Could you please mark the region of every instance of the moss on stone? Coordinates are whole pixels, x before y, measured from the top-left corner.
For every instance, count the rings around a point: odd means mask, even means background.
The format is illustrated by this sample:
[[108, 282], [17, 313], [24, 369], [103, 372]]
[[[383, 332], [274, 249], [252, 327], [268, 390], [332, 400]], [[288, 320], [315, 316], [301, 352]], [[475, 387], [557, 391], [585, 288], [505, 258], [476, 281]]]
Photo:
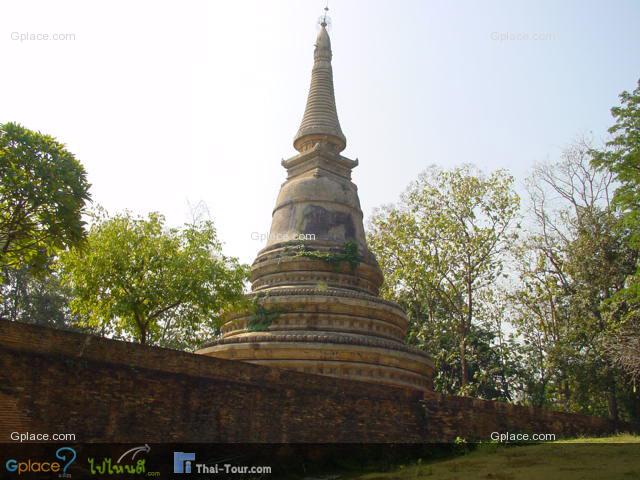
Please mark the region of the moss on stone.
[[355, 270], [362, 260], [362, 256], [359, 255], [358, 251], [358, 247], [356, 243], [352, 241], [347, 241], [342, 247], [340, 252], [331, 252], [324, 251], [308, 250], [304, 244], [299, 245], [295, 254], [295, 256], [318, 259], [333, 265], [334, 269], [338, 270], [343, 262], [345, 262], [349, 264], [352, 270]]

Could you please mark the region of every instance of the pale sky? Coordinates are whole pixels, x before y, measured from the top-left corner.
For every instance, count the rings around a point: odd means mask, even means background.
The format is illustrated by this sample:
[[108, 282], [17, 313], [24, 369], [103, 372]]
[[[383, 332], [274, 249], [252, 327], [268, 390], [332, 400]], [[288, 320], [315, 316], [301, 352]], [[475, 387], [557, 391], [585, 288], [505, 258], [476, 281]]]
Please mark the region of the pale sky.
[[[175, 226], [190, 219], [188, 203], [206, 202], [227, 252], [249, 263], [265, 244], [251, 239], [252, 232], [268, 232], [275, 199], [286, 174], [279, 162], [295, 153], [291, 144], [303, 114], [312, 64], [313, 45], [324, 0], [133, 1], [1, 1], [0, 6], [0, 122], [13, 121], [55, 136], [67, 146], [87, 168], [94, 201], [112, 212], [127, 209], [140, 214], [159, 210]], [[633, 89], [640, 75], [640, 4], [637, 0], [591, 1], [413, 1], [331, 0], [330, 6], [334, 77], [338, 114], [349, 145], [343, 154], [361, 161], [354, 174], [366, 220], [379, 205], [395, 201], [417, 174], [432, 163], [447, 168], [470, 162], [487, 171], [507, 167], [521, 183], [534, 162], [557, 158], [562, 148], [578, 135], [589, 132], [601, 139], [612, 122], [609, 111], [621, 91]], [[49, 40], [20, 40], [20, 34], [49, 34]], [[53, 34], [70, 34], [67, 40], [51, 40]]]

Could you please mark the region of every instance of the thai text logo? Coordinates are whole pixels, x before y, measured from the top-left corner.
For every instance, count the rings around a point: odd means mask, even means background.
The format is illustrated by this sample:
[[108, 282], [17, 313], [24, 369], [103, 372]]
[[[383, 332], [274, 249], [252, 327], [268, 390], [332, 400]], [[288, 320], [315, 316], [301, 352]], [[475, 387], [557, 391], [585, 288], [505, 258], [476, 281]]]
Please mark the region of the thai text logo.
[[137, 461], [136, 458], [140, 453], [148, 453], [150, 450], [150, 445], [146, 444], [142, 446], [132, 448], [123, 453], [117, 460], [109, 457], [105, 457], [98, 461], [93, 457], [89, 457], [88, 461], [91, 475], [118, 475], [127, 474], [131, 475], [135, 474], [140, 475], [145, 474], [150, 475], [155, 472], [146, 472], [146, 459], [139, 458]]

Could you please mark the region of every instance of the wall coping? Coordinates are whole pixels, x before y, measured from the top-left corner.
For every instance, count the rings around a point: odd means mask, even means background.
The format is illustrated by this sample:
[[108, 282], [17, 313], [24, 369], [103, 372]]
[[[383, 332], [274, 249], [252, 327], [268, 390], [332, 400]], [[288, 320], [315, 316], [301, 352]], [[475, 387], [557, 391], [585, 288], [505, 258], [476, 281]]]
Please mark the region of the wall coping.
[[[51, 327], [0, 320], [0, 347], [40, 355], [84, 359], [92, 362], [138, 368], [240, 384], [259, 386], [261, 388], [294, 389], [304, 389], [309, 393], [329, 394], [336, 392], [360, 397], [419, 401], [424, 396], [421, 391], [405, 387], [382, 385], [359, 381], [293, 371], [280, 368], [212, 357], [170, 349], [143, 345], [131, 342], [109, 339], [95, 335], [57, 329]], [[173, 356], [176, 361], [165, 364], [166, 355]]]

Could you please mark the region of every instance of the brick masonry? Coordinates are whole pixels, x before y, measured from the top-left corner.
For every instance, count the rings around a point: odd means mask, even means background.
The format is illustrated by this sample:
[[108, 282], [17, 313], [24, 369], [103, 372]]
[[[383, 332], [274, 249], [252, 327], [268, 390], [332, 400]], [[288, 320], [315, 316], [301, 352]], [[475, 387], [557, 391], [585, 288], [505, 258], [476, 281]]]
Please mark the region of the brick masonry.
[[140, 345], [36, 326], [0, 321], [0, 442], [7, 442], [11, 432], [75, 433], [78, 442], [307, 442], [311, 443], [360, 442], [368, 443], [383, 442], [412, 443], [450, 441], [459, 436], [471, 440], [488, 440], [491, 432], [555, 433], [559, 436], [583, 434], [606, 434], [617, 427], [604, 418], [561, 413], [469, 398], [447, 396], [405, 388], [385, 386], [297, 372]]

